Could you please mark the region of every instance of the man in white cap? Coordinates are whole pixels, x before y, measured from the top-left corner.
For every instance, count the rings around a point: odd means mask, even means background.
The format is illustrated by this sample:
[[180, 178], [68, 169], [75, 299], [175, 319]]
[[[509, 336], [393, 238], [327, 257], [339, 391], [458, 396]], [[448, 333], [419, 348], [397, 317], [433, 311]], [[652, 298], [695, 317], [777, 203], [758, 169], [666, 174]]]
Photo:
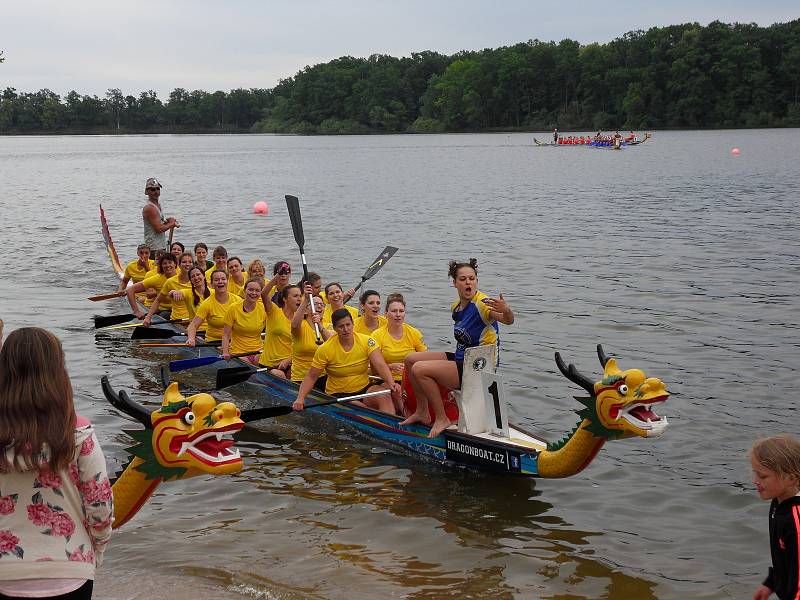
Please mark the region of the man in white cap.
[[151, 250], [151, 254], [155, 255], [156, 250], [168, 250], [165, 232], [181, 227], [173, 217], [164, 218], [159, 201], [162, 186], [156, 178], [148, 178], [145, 185], [145, 190], [148, 200], [142, 210], [144, 237], [144, 242]]

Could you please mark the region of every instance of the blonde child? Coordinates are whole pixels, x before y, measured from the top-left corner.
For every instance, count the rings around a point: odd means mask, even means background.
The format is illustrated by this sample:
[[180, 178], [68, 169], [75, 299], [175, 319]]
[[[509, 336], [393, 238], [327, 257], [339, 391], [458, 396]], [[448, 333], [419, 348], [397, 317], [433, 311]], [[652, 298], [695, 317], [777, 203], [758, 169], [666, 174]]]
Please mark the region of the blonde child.
[[800, 442], [786, 434], [759, 440], [753, 446], [750, 455], [753, 472], [753, 481], [761, 498], [770, 501], [769, 528], [772, 565], [765, 580], [753, 596], [754, 600], [765, 600], [774, 593], [782, 600], [794, 600], [800, 597], [800, 584], [798, 580], [798, 547], [800, 543]]
[[111, 533], [112, 515], [112, 495], [104, 457], [90, 422], [74, 412], [72, 385], [67, 374], [61, 344], [54, 335], [40, 328], [27, 327], [9, 333], [0, 353], [0, 600], [11, 598], [55, 598], [75, 600], [91, 598], [95, 570], [100, 564]]

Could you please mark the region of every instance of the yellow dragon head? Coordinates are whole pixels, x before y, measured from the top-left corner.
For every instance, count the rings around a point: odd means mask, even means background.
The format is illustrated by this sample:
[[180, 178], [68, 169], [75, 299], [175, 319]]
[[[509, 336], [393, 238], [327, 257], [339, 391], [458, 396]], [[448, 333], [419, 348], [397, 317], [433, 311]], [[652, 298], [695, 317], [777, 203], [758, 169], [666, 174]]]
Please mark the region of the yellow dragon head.
[[577, 413], [588, 422], [585, 428], [596, 437], [613, 439], [637, 436], [642, 437], [658, 437], [665, 431], [668, 425], [667, 417], [661, 417], [652, 410], [653, 405], [664, 402], [668, 399], [669, 394], [661, 380], [654, 377], [647, 377], [640, 369], [619, 370], [615, 359], [608, 358], [599, 344], [597, 350], [600, 361], [604, 368], [603, 378], [599, 381], [593, 382], [578, 372], [574, 365], [566, 366], [558, 353], [556, 353], [556, 362], [562, 374], [585, 389], [590, 394], [589, 398], [575, 398], [586, 407]]
[[177, 383], [173, 383], [166, 390], [161, 407], [151, 413], [130, 399], [124, 391], [119, 393], [117, 406], [144, 424], [145, 430], [125, 431], [138, 442], [126, 450], [142, 461], [134, 467], [148, 479], [160, 479], [165, 480], [189, 477], [202, 474], [223, 475], [238, 472], [243, 468], [243, 462], [238, 449], [232, 448], [233, 442], [232, 435], [242, 429], [244, 425], [239, 409], [231, 402], [217, 403], [213, 397], [205, 393], [198, 393], [187, 398], [180, 394]]

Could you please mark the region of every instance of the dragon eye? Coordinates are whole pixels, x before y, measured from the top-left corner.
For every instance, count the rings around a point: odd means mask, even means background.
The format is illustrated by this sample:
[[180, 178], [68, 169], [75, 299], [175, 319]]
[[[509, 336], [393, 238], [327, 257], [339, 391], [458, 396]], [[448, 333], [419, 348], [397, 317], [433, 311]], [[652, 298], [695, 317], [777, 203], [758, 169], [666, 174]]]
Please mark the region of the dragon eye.
[[617, 389], [620, 394], [625, 395], [627, 394], [628, 390], [628, 386], [623, 383], [624, 384], [619, 385]]
[[182, 415], [182, 419], [184, 423], [188, 425], [192, 425], [194, 422], [196, 418], [193, 412], [189, 411]]

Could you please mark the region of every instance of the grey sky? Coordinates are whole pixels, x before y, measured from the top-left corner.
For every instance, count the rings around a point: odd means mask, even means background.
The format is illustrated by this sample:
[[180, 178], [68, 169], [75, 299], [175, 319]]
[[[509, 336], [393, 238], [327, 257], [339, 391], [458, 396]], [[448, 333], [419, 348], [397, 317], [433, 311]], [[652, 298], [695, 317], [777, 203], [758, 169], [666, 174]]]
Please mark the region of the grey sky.
[[583, 43], [608, 41], [630, 30], [695, 21], [705, 25], [716, 19], [726, 22], [754, 22], [763, 26], [798, 18], [800, 11], [796, 0], [739, 0], [609, 1], [431, 0], [293, 0], [139, 0], [124, 2], [109, 0], [16, 0], [3, 2], [0, 8], [0, 47], [7, 60], [0, 68], [0, 88], [15, 87], [19, 92], [48, 88], [62, 95], [71, 90], [103, 96], [108, 88], [119, 88], [129, 95], [153, 88], [163, 100], [176, 87], [207, 90], [274, 86], [280, 78], [292, 76], [304, 67], [344, 55], [363, 56], [378, 53], [402, 56], [416, 51], [433, 50], [448, 54], [461, 50], [503, 46], [531, 39], [550, 40], [575, 39]]

